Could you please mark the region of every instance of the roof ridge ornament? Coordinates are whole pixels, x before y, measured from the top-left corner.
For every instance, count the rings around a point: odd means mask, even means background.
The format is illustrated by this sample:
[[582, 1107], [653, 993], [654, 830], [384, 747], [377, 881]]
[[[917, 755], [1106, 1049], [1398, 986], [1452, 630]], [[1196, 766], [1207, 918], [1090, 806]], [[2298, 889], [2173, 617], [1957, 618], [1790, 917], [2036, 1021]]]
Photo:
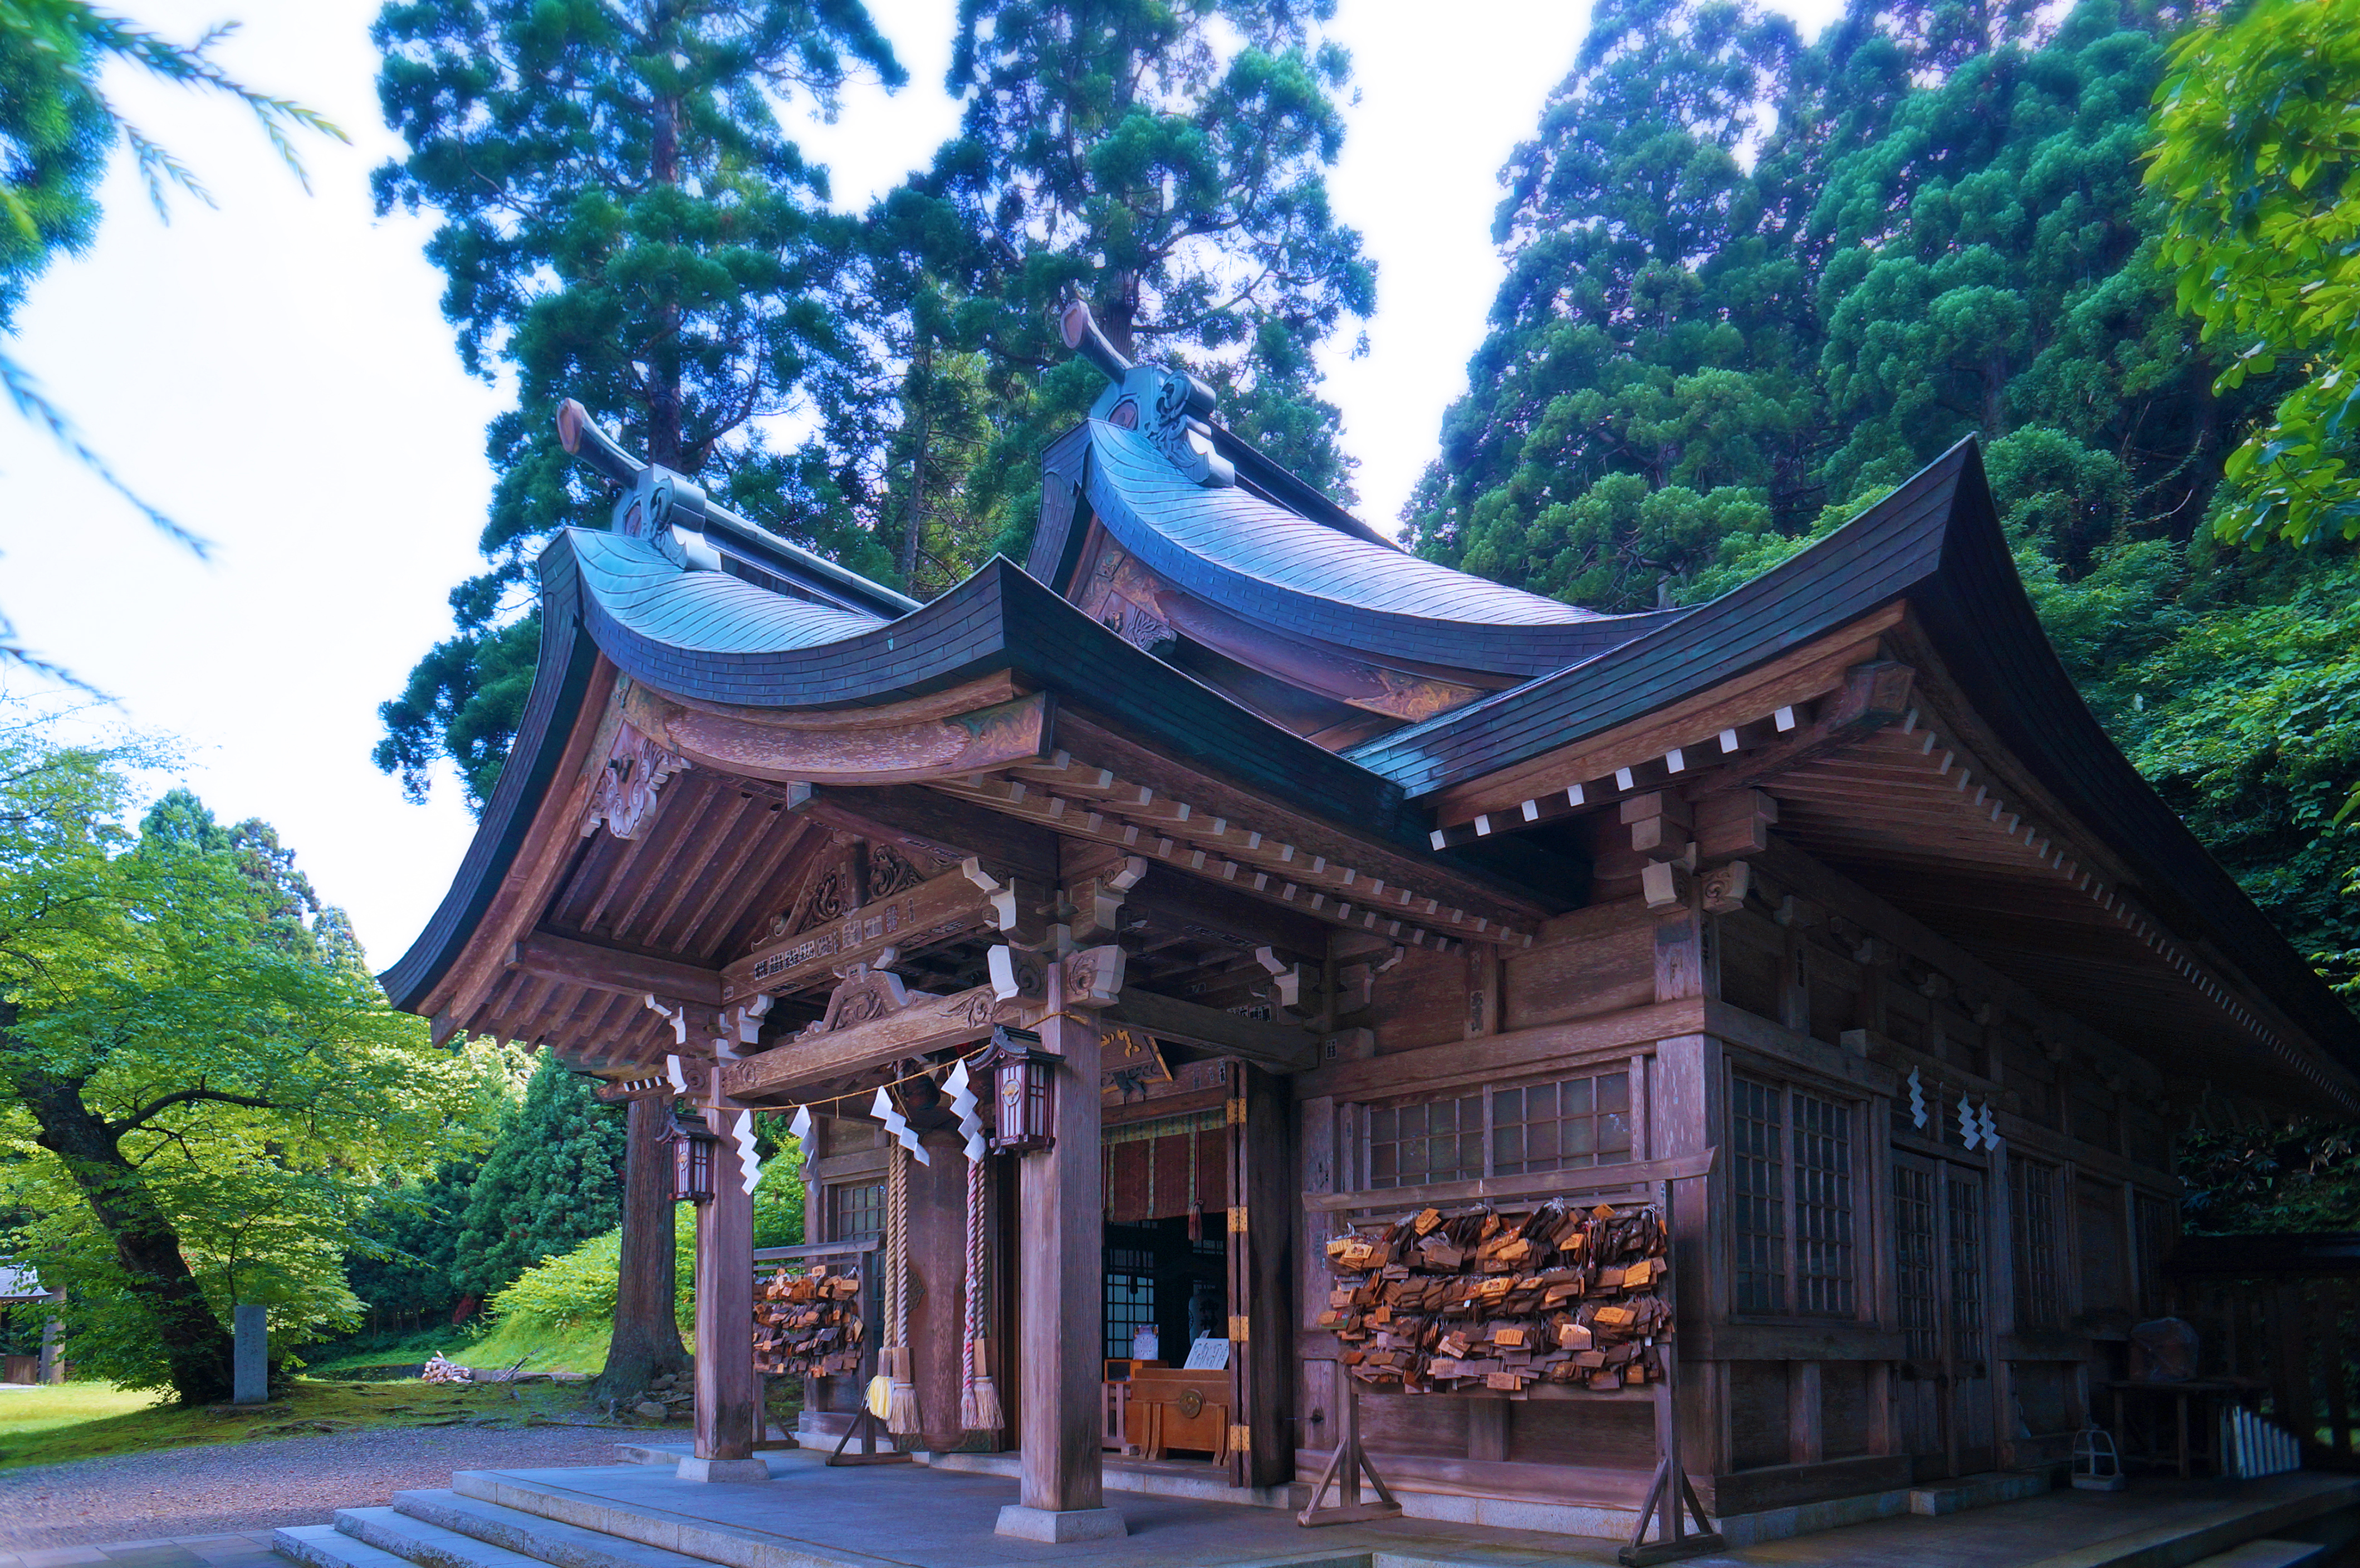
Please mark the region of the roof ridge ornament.
[[1097, 324], [1087, 302], [1076, 298], [1062, 311], [1058, 324], [1064, 343], [1099, 368], [1112, 384], [1092, 407], [1091, 418], [1140, 432], [1177, 469], [1196, 484], [1208, 487], [1227, 487], [1236, 484], [1235, 467], [1215, 451], [1211, 417], [1216, 399], [1212, 387], [1185, 370], [1133, 363], [1118, 351]]

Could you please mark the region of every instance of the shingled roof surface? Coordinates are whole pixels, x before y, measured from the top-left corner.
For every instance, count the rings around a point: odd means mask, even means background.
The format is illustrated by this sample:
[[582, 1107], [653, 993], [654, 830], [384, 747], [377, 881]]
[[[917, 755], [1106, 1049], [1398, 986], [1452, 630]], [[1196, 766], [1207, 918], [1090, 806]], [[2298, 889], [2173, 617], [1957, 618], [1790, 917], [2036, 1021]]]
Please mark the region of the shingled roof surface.
[[643, 539], [601, 531], [568, 530], [584, 583], [616, 626], [647, 642], [705, 651], [773, 651], [806, 648], [859, 635], [887, 624], [882, 617], [789, 596], [726, 572], [684, 571]]
[[1287, 510], [1242, 486], [1202, 487], [1179, 472], [1142, 434], [1095, 419], [1088, 424], [1087, 445], [1061, 443], [1049, 463], [1082, 487], [1091, 509], [1118, 542], [1159, 575], [1206, 601], [1276, 630], [1418, 663], [1526, 676], [1557, 670], [1638, 636], [1670, 617], [1664, 614], [1605, 615], [1475, 577]]
[[1899, 596], [1933, 575], [1939, 566], [1961, 476], [1973, 463], [1980, 483], [1980, 461], [1971, 440], [1952, 449], [1860, 517], [1769, 572], [1710, 602], [1651, 626], [1644, 634], [1577, 665], [1418, 724], [1389, 733], [1349, 751], [1352, 759], [1400, 783], [1414, 797], [1512, 766], [1541, 752], [1597, 734], [1684, 694], [1743, 672]]

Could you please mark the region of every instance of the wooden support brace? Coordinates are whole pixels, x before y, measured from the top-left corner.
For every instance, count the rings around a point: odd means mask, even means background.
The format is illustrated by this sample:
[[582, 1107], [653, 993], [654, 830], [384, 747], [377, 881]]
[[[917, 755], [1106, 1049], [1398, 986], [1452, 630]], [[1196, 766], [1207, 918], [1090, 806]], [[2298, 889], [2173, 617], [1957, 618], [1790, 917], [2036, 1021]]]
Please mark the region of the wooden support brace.
[[[1307, 1528], [1401, 1516], [1403, 1509], [1361, 1446], [1357, 1412], [1359, 1396], [1349, 1371], [1338, 1366], [1336, 1377], [1341, 1391], [1338, 1440], [1305, 1508], [1297, 1516], [1298, 1526]], [[1360, 1491], [1363, 1477], [1377, 1493], [1377, 1500], [1363, 1502]], [[1331, 1486], [1338, 1487], [1338, 1502], [1333, 1507], [1321, 1506]]]

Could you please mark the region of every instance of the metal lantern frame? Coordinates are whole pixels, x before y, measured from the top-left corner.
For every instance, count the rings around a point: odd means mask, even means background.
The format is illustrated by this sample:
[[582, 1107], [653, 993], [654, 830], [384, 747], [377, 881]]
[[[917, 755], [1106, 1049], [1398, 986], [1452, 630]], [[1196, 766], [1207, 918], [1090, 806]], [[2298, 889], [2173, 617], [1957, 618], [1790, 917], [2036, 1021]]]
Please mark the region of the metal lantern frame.
[[665, 1138], [673, 1150], [672, 1201], [703, 1203], [716, 1197], [716, 1156], [721, 1138], [699, 1120], [676, 1116]]
[[1045, 1149], [1054, 1146], [1058, 1071], [1063, 1058], [1042, 1048], [1038, 1032], [996, 1025], [979, 1064], [992, 1073], [995, 1125], [990, 1147], [999, 1151]]

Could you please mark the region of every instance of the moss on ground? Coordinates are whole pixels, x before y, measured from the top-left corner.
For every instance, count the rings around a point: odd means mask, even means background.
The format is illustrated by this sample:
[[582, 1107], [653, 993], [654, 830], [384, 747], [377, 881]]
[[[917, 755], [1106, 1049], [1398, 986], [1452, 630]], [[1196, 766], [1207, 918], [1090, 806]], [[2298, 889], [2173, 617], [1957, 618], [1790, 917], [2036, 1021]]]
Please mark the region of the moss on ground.
[[285, 1395], [262, 1407], [185, 1407], [158, 1402], [154, 1393], [126, 1391], [104, 1383], [73, 1383], [27, 1392], [0, 1394], [0, 1470], [127, 1453], [352, 1430], [465, 1425], [497, 1428], [583, 1420], [583, 1392], [578, 1385], [429, 1385], [413, 1380], [357, 1384], [299, 1377]]

